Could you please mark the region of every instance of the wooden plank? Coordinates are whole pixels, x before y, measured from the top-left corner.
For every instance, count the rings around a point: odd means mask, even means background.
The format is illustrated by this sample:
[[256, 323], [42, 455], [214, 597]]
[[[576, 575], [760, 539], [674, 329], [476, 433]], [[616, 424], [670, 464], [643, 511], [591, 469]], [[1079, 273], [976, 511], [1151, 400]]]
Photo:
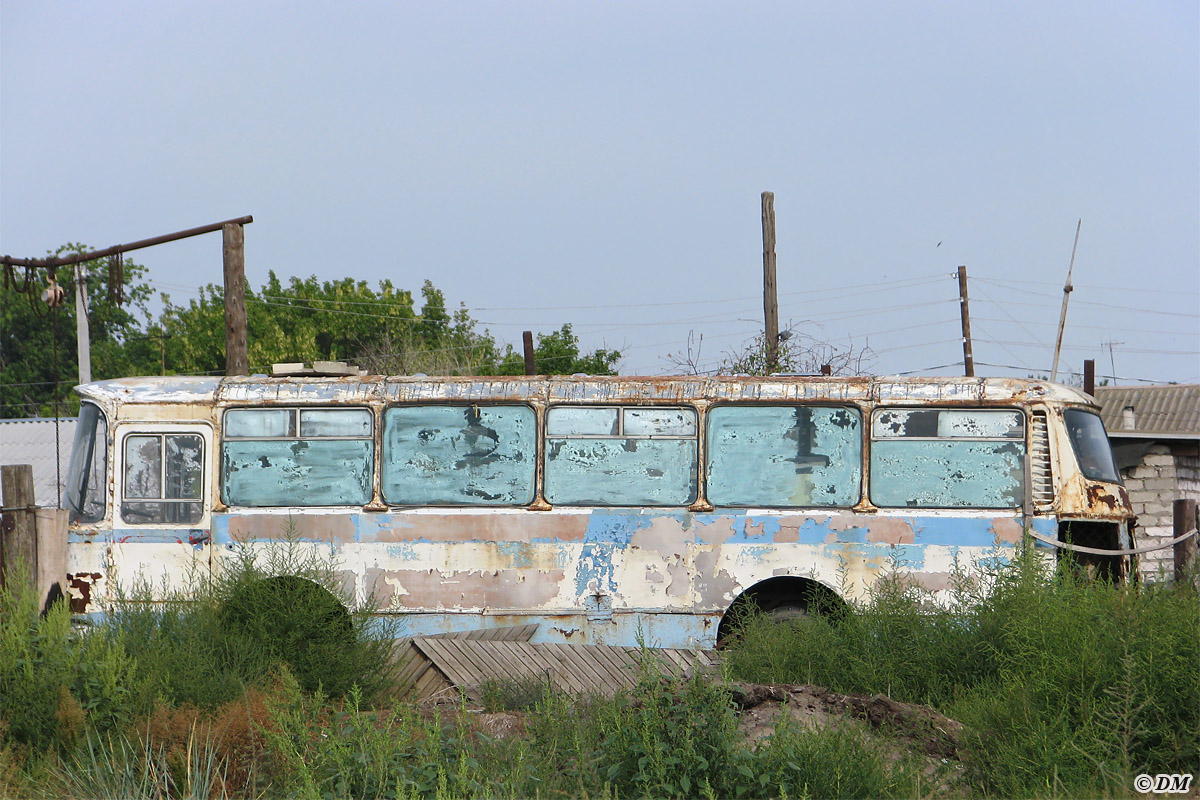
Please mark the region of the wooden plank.
[[575, 692], [582, 695], [597, 690], [599, 686], [589, 672], [581, 669], [576, 663], [574, 651], [578, 649], [571, 645], [562, 644], [554, 646], [553, 655], [559, 662], [563, 671], [575, 688]]
[[422, 648], [453, 684], [460, 685], [478, 684], [481, 680], [478, 674], [473, 669], [469, 661], [465, 663], [459, 658], [459, 653], [454, 646], [455, 640], [430, 638], [432, 639], [417, 640]]
[[512, 645], [520, 643], [506, 642], [489, 642], [481, 648], [481, 658], [486, 658], [491, 667], [494, 676], [501, 679], [514, 680], [527, 678], [535, 672], [529, 668], [511, 655]]
[[606, 671], [602, 671], [598, 664], [598, 659], [603, 648], [586, 648], [569, 645], [564, 645], [564, 652], [571, 661], [575, 670], [586, 679], [589, 686], [588, 692], [606, 692], [609, 688], [610, 683]]
[[479, 685], [494, 676], [494, 665], [483, 654], [482, 650], [489, 644], [476, 638], [469, 640], [460, 640], [447, 645], [447, 649], [452, 649], [457, 660], [468, 669], [472, 676], [472, 684]]
[[548, 676], [553, 685], [563, 691], [571, 691], [570, 684], [564, 680], [559, 666], [556, 661], [545, 652], [546, 645], [534, 645], [530, 643], [514, 643], [513, 653], [526, 663], [536, 667], [536, 674]]
[[612, 685], [617, 688], [628, 688], [634, 686], [637, 680], [637, 674], [636, 665], [632, 663], [622, 648], [616, 647], [604, 647], [598, 655], [603, 659], [602, 663], [606, 664], [613, 679]]

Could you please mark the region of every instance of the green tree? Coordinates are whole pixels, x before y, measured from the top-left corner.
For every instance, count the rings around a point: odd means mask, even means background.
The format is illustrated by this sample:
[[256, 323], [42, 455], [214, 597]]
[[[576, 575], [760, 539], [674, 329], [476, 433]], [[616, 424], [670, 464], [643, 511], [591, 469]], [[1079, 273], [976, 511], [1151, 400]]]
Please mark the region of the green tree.
[[[422, 289], [423, 306], [418, 314], [410, 291], [396, 289], [390, 281], [381, 281], [377, 288], [351, 278], [321, 282], [314, 276], [304, 279], [292, 277], [286, 286], [272, 271], [259, 292], [246, 289], [249, 364], [254, 371], [269, 371], [272, 363], [343, 359], [375, 372], [463, 374], [496, 361], [495, 343], [487, 333], [477, 333], [474, 322], [464, 308], [450, 316], [442, 293], [427, 280]], [[225, 368], [224, 313], [223, 289], [210, 283], [186, 306], [174, 305], [167, 296], [160, 324], [166, 338], [167, 372], [220, 374]]]
[[[585, 354], [580, 352], [578, 339], [569, 323], [565, 323], [559, 330], [546, 334], [538, 334], [534, 350], [536, 370], [540, 374], [569, 375], [579, 373], [594, 375], [616, 375], [616, 366], [621, 357], [620, 351], [600, 349]], [[525, 372], [523, 353], [508, 345], [505, 354], [497, 366], [496, 375], [519, 375]]]
[[[57, 281], [64, 291], [63, 303], [51, 309], [40, 297], [50, 282], [51, 271], [43, 268], [6, 268], [0, 295], [0, 417], [54, 416], [56, 393], [61, 414], [73, 415], [78, 409], [78, 399], [70, 389], [78, 380], [74, 266], [57, 267]], [[88, 309], [92, 378], [96, 380], [143, 373], [158, 362], [155, 344], [148, 341], [144, 327], [151, 290], [143, 280], [145, 268], [125, 258], [122, 265], [124, 302], [119, 304], [108, 299], [108, 261], [86, 261]], [[76, 242], [60, 246], [52, 255], [63, 256], [88, 252], [91, 248]]]

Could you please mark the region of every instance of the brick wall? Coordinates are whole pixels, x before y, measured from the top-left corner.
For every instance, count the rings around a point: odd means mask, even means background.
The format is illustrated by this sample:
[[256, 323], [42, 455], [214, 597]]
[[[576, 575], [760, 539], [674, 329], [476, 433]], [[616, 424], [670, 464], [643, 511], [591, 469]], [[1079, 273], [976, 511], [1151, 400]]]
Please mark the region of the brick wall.
[[[1175, 449], [1164, 443], [1154, 443], [1144, 455], [1140, 464], [1124, 470], [1123, 476], [1138, 522], [1136, 547], [1166, 541], [1174, 537], [1173, 522], [1173, 504], [1176, 499], [1200, 499], [1200, 457]], [[1154, 580], [1173, 574], [1173, 548], [1168, 548], [1140, 555], [1140, 569], [1143, 579]]]

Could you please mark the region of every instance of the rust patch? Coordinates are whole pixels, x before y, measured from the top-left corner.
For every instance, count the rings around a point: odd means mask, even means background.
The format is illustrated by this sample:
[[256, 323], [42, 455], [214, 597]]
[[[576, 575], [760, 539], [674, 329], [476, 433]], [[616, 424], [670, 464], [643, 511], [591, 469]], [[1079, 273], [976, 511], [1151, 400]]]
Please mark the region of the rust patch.
[[697, 520], [695, 527], [695, 535], [698, 543], [702, 545], [718, 545], [722, 544], [735, 533], [733, 516], [720, 515], [713, 517], [711, 522], [701, 522]]
[[644, 549], [655, 552], [664, 558], [682, 555], [686, 551], [688, 543], [687, 535], [674, 518], [659, 518], [653, 520], [648, 528], [640, 529], [634, 532], [630, 540], [631, 547]]
[[256, 540], [279, 539], [286, 533], [299, 539], [342, 544], [353, 542], [355, 537], [354, 518], [349, 514], [295, 515], [288, 517], [266, 514], [229, 516], [229, 534], [232, 540], [239, 543]]
[[584, 540], [588, 522], [588, 515], [536, 515], [532, 514], [512, 515], [484, 515], [448, 514], [444, 515], [412, 514], [380, 519], [378, 532], [372, 540], [383, 543], [394, 543], [415, 541], [442, 542], [484, 541], [499, 542], [550, 540], [567, 542]]
[[905, 574], [905, 579], [910, 579], [919, 585], [931, 591], [946, 591], [951, 589], [951, 574], [947, 572], [909, 572]]
[[1112, 511], [1116, 510], [1117, 502], [1117, 498], [1114, 497], [1101, 486], [1094, 484], [1089, 484], [1086, 488], [1088, 507], [1097, 507], [1101, 505], [1107, 506], [1108, 510]]
[[782, 522], [774, 537], [774, 542], [779, 543], [799, 543], [799, 532], [800, 526], [798, 523]]
[[554, 600], [565, 574], [561, 569], [530, 576], [526, 570], [508, 569], [484, 571], [389, 570], [373, 568], [366, 570], [367, 587], [373, 587], [374, 595], [384, 608], [457, 609], [469, 608], [522, 609], [539, 609]]
[[720, 553], [717, 549], [699, 551], [696, 556], [696, 587], [698, 595], [698, 608], [719, 608], [723, 611], [738, 592], [738, 584], [734, 576], [724, 569], [718, 571], [716, 568]]
[[[915, 535], [910, 521], [902, 518], [890, 517], [877, 517], [866, 521], [866, 541], [870, 543], [884, 543], [894, 545], [915, 543]], [[859, 525], [864, 523], [860, 520]]]
[[997, 543], [1016, 544], [1020, 544], [1023, 540], [1024, 530], [1021, 522], [1012, 518], [997, 518], [992, 520], [991, 529], [996, 539]]
[[69, 588], [79, 593], [78, 597], [72, 592], [69, 599], [71, 613], [86, 613], [88, 606], [91, 602], [91, 589], [102, 578], [102, 574], [97, 572], [80, 572], [68, 575], [68, 584]]

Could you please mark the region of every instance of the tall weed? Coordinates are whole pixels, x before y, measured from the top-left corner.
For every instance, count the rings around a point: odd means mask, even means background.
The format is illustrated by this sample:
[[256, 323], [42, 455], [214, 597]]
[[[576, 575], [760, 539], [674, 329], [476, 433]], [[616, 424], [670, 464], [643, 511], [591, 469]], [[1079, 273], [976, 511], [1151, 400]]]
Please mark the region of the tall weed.
[[1123, 586], [1082, 579], [1067, 566], [1054, 570], [1030, 555], [983, 576], [959, 575], [950, 607], [933, 605], [927, 594], [898, 575], [880, 585], [875, 595], [835, 624], [817, 616], [779, 627], [762, 618], [751, 622], [726, 656], [733, 677], [747, 681], [816, 683], [844, 692], [883, 693], [900, 700], [927, 704], [969, 726], [964, 757], [967, 779], [986, 794], [1038, 796], [1127, 792], [1138, 772], [1193, 772], [1200, 747], [1200, 605], [1195, 591], [1163, 585]]

